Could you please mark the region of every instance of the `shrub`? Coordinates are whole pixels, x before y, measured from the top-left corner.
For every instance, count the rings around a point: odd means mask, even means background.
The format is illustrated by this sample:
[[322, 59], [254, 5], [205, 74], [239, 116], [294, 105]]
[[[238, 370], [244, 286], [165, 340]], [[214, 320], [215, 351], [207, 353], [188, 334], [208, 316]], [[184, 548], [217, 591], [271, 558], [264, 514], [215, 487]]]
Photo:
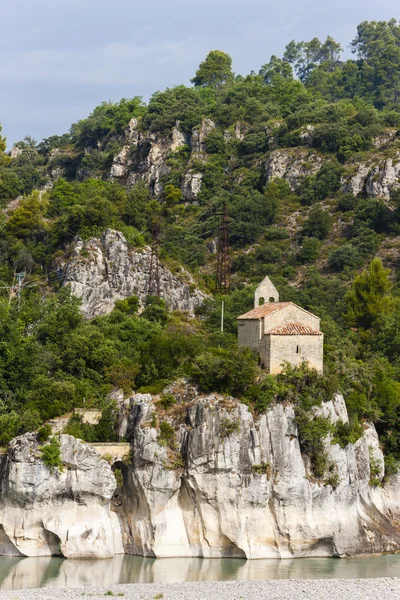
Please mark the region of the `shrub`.
[[322, 240], [326, 238], [331, 229], [332, 221], [330, 214], [319, 206], [314, 206], [316, 207], [311, 208], [308, 218], [302, 229], [302, 237], [313, 237]]
[[345, 423], [342, 421], [338, 421], [336, 424], [333, 437], [332, 439], [332, 443], [338, 443], [343, 449], [349, 444], [353, 444], [363, 435], [363, 430], [362, 426], [357, 419], [352, 419], [349, 423]]
[[299, 260], [302, 264], [315, 262], [317, 258], [318, 254], [321, 244], [319, 240], [314, 237], [305, 237], [302, 242], [302, 246], [299, 252], [298, 257]]
[[57, 438], [53, 437], [47, 445], [41, 448], [41, 458], [43, 463], [47, 466], [51, 474], [56, 468], [62, 470], [63, 464], [61, 458], [61, 447], [60, 442]]
[[362, 263], [362, 259], [359, 253], [356, 248], [349, 244], [346, 244], [332, 251], [329, 255], [328, 260], [328, 264], [331, 269], [337, 272], [343, 271], [346, 268], [355, 269], [359, 267]]
[[270, 463], [261, 462], [261, 464], [258, 464], [252, 465], [252, 471], [254, 474], [261, 475], [266, 474], [269, 481], [270, 477], [271, 479], [272, 471]]
[[43, 442], [47, 441], [52, 433], [52, 429], [50, 425], [51, 424], [44, 424], [38, 431], [36, 436], [39, 443], [43, 443]]
[[160, 424], [160, 429], [157, 440], [160, 445], [172, 447], [172, 449], [175, 445], [175, 431], [172, 425], [166, 421], [162, 421]]
[[221, 439], [224, 439], [229, 437], [235, 433], [238, 433], [240, 430], [240, 420], [223, 419], [220, 424], [220, 431]]
[[117, 486], [120, 490], [123, 486], [124, 480], [122, 472], [120, 469], [116, 468], [114, 471], [114, 475], [116, 480]]
[[192, 378], [206, 391], [210, 390], [237, 395], [243, 394], [246, 390], [254, 381], [257, 371], [257, 361], [252, 351], [248, 348], [237, 348], [233, 347], [228, 349], [222, 348], [213, 348], [199, 355], [193, 362], [191, 369]]
[[163, 394], [160, 403], [162, 407], [166, 410], [167, 410], [176, 404], [176, 400], [174, 396], [171, 394]]

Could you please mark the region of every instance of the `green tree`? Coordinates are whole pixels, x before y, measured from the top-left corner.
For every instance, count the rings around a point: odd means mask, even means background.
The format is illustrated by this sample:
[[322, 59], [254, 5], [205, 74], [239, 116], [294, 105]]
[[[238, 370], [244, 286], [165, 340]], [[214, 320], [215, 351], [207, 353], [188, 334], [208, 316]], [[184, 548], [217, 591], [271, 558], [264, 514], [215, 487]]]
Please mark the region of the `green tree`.
[[205, 60], [200, 65], [195, 76], [191, 81], [194, 85], [203, 87], [210, 86], [218, 89], [226, 83], [233, 79], [232, 66], [232, 58], [227, 54], [218, 50], [214, 50], [209, 52]]
[[317, 205], [311, 209], [308, 218], [303, 227], [302, 232], [302, 236], [314, 237], [321, 240], [326, 238], [331, 228], [332, 224], [332, 219], [329, 213], [323, 210], [321, 206]]
[[346, 294], [346, 300], [348, 309], [347, 316], [349, 324], [364, 330], [370, 330], [384, 317], [389, 315], [395, 310], [396, 302], [392, 295], [390, 294], [392, 286], [389, 277], [389, 269], [384, 268], [380, 259], [376, 258], [370, 264], [368, 268], [361, 273], [355, 276], [351, 290]]

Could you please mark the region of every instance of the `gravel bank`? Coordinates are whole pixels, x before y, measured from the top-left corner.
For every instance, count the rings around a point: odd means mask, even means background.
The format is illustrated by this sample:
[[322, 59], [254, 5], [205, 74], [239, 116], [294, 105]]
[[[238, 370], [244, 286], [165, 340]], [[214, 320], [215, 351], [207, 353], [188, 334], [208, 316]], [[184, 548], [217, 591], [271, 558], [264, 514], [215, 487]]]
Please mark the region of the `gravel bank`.
[[116, 585], [109, 588], [88, 587], [84, 588], [48, 588], [0, 592], [0, 600], [70, 600], [88, 598], [94, 600], [111, 596], [124, 597], [128, 600], [262, 600], [371, 600], [400, 600], [400, 578], [383, 578], [381, 579], [315, 580], [289, 580], [220, 582], [190, 582], [182, 584], [140, 584]]

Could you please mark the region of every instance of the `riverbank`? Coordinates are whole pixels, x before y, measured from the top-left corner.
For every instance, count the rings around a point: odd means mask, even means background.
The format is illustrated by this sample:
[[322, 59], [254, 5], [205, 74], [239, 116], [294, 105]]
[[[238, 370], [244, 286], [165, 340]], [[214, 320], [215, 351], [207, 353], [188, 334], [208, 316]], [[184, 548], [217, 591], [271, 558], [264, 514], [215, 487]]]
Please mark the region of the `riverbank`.
[[123, 597], [127, 600], [264, 600], [280, 600], [287, 598], [294, 600], [398, 600], [400, 596], [400, 578], [376, 578], [372, 579], [325, 580], [290, 580], [256, 581], [202, 582], [191, 582], [180, 584], [135, 584], [115, 585], [108, 588], [93, 587], [79, 588], [46, 588], [0, 592], [0, 600], [81, 600], [86, 597], [94, 600], [106, 597]]

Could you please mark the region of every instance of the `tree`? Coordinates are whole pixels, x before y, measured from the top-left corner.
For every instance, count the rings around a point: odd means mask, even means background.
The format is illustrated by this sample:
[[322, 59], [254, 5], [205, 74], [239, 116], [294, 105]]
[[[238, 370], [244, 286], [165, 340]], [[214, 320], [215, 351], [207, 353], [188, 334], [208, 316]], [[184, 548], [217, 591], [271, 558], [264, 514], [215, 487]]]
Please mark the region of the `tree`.
[[293, 79], [293, 71], [292, 67], [288, 61], [277, 57], [278, 56], [272, 55], [269, 62], [265, 64], [260, 68], [259, 75], [261, 75], [266, 83], [269, 84], [273, 82], [274, 78], [279, 76], [285, 79]]
[[[10, 158], [6, 155], [4, 153], [6, 149], [6, 139], [0, 135], [0, 166], [8, 164], [10, 162]], [[0, 133], [1, 135], [2, 128], [1, 123], [0, 126]]]
[[326, 238], [331, 228], [332, 223], [332, 219], [329, 213], [323, 210], [321, 206], [317, 205], [311, 209], [309, 215], [308, 219], [305, 223], [302, 230], [302, 236], [314, 237], [321, 240]]
[[352, 52], [358, 55], [364, 95], [371, 97], [377, 107], [392, 102], [399, 103], [400, 97], [400, 25], [394, 18], [389, 21], [372, 22], [364, 21], [358, 26], [356, 38], [352, 42]]
[[384, 268], [380, 259], [376, 258], [371, 263], [368, 268], [354, 278], [352, 289], [347, 294], [346, 298], [348, 310], [347, 315], [347, 319], [350, 325], [366, 330], [372, 329], [382, 317], [387, 316], [395, 310], [396, 305], [396, 301], [390, 293], [392, 287], [389, 278], [389, 269]]
[[229, 81], [233, 79], [232, 64], [232, 58], [227, 54], [218, 50], [214, 50], [209, 53], [204, 61], [200, 65], [195, 76], [191, 81], [196, 86], [205, 87], [209, 86], [217, 89]]
[[339, 63], [341, 46], [329, 35], [323, 44], [317, 37], [308, 42], [302, 42], [296, 43], [294, 39], [287, 45], [284, 55], [283, 60], [293, 65], [297, 75], [301, 81], [305, 83], [313, 71], [318, 67], [323, 65], [325, 71], [333, 71]]

